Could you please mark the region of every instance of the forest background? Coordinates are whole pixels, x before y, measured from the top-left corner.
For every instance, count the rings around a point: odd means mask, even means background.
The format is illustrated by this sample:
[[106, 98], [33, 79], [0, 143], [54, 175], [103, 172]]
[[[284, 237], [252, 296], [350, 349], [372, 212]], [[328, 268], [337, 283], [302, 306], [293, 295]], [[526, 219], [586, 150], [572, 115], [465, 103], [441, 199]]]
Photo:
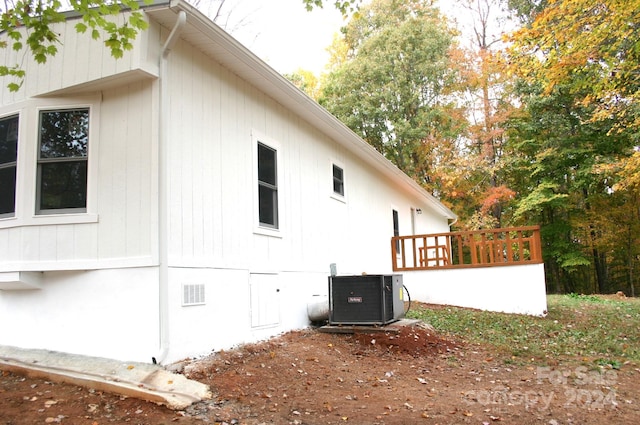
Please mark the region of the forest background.
[[[455, 231], [540, 225], [548, 293], [607, 293], [622, 291], [634, 297], [640, 287], [640, 0], [451, 0], [446, 7], [455, 8], [459, 21], [448, 18], [432, 0], [300, 0], [311, 12], [318, 7], [334, 7], [342, 12], [346, 23], [329, 47], [330, 61], [321, 76], [304, 69], [284, 75], [460, 216]], [[69, 6], [84, 17], [75, 29], [102, 40], [116, 58], [132, 46], [130, 42], [146, 25], [135, 0], [73, 0], [64, 6], [59, 0], [9, 0], [0, 7], [0, 29], [5, 35], [0, 48], [27, 49], [41, 63], [57, 53], [57, 35], [50, 30], [50, 24], [65, 18], [58, 12]], [[224, 28], [226, 0], [189, 0]], [[0, 72], [11, 90], [19, 90], [23, 72], [18, 65], [0, 64]], [[128, 22], [114, 24], [108, 16], [117, 14], [122, 6], [135, 10]], [[29, 27], [28, 39], [22, 39], [17, 26]]]

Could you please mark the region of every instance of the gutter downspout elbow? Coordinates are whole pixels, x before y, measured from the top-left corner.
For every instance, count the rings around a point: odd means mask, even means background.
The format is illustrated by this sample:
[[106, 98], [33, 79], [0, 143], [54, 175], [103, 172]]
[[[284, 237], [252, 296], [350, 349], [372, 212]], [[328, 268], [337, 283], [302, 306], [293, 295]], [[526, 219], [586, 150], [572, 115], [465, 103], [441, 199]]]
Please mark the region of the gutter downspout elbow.
[[181, 32], [184, 27], [186, 23], [186, 14], [184, 11], [180, 11], [176, 22], [172, 30], [164, 44], [162, 48], [162, 56], [161, 60], [166, 59], [166, 58], [177, 41]]
[[169, 169], [168, 158], [168, 126], [169, 118], [167, 85], [165, 81], [167, 72], [167, 59], [171, 50], [178, 40], [181, 32], [186, 22], [186, 15], [185, 11], [180, 11], [177, 20], [162, 49], [159, 61], [159, 107], [158, 186], [158, 238], [159, 274], [158, 278], [159, 304], [159, 354], [157, 359], [153, 359], [155, 363], [162, 364], [168, 356], [170, 348], [169, 292], [168, 241], [169, 224], [168, 217], [168, 177], [167, 173]]

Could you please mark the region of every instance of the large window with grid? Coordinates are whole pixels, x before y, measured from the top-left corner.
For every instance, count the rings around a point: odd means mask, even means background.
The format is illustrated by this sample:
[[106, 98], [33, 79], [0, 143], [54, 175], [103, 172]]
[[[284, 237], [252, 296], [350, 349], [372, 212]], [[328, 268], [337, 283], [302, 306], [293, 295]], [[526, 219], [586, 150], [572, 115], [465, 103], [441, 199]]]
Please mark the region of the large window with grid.
[[89, 129], [89, 108], [54, 110], [41, 111], [39, 115], [39, 133], [37, 173], [36, 213], [41, 214], [76, 212], [86, 212], [87, 202], [87, 185]]

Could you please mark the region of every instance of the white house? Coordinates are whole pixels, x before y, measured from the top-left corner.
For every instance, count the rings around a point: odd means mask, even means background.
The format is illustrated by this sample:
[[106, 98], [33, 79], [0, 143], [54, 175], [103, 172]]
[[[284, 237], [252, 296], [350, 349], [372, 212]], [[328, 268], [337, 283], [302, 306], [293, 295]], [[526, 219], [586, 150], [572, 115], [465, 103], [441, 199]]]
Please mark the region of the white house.
[[0, 89], [0, 345], [40, 348], [127, 360], [169, 362], [308, 326], [307, 303], [313, 294], [326, 294], [330, 264], [335, 263], [339, 274], [391, 273], [390, 239], [395, 233], [447, 232], [455, 215], [346, 127], [189, 4], [171, 0], [143, 8], [151, 27], [138, 36], [131, 51], [115, 61], [100, 42], [75, 32], [73, 17], [55, 27], [63, 42], [58, 55], [42, 66], [9, 49], [0, 49], [3, 64], [22, 63], [27, 77], [18, 93], [9, 93], [3, 80]]

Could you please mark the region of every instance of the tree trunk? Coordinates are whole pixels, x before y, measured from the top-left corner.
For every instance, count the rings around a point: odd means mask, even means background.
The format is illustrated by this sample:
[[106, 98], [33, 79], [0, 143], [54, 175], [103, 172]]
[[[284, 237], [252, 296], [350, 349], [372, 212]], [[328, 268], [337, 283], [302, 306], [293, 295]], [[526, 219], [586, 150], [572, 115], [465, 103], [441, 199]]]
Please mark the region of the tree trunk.
[[559, 267], [555, 260], [551, 259], [545, 266], [549, 270], [547, 275], [549, 279], [549, 289], [554, 288], [553, 292], [557, 294], [564, 294], [564, 287]]
[[634, 279], [633, 266], [633, 262], [630, 258], [628, 271], [629, 275], [629, 279], [630, 295], [631, 297], [635, 297]]
[[603, 294], [608, 292], [607, 290], [609, 285], [608, 278], [607, 265], [606, 258], [606, 254], [601, 253], [594, 247], [593, 252], [594, 265], [596, 274], [596, 287], [597, 293]]

